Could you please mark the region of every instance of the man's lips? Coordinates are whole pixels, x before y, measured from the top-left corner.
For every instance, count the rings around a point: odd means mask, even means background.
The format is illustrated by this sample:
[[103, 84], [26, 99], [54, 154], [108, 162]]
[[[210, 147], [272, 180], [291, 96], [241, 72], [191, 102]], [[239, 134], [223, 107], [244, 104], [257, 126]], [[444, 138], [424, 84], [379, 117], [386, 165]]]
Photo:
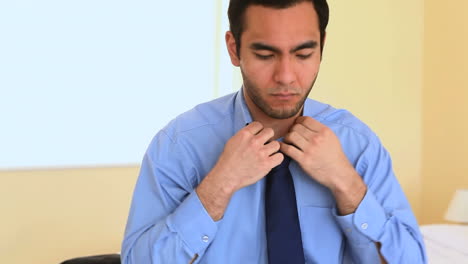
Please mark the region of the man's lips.
[[270, 95], [278, 99], [283, 100], [289, 100], [293, 98], [294, 97], [298, 96], [298, 94], [294, 93], [275, 93]]

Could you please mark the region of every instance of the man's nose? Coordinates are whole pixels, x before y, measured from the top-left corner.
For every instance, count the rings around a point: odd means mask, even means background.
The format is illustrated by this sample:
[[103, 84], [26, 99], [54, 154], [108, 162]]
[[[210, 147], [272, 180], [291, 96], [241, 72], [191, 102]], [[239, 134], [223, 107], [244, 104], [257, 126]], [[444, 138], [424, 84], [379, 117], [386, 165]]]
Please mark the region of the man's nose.
[[295, 81], [295, 77], [294, 66], [290, 58], [286, 57], [282, 57], [277, 63], [274, 75], [274, 81], [282, 85], [290, 85], [294, 83]]

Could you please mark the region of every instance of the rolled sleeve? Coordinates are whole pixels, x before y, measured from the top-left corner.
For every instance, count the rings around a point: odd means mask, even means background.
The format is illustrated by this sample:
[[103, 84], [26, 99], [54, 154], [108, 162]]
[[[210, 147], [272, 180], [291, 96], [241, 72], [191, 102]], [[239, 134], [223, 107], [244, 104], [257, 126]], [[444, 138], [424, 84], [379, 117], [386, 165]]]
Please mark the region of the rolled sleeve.
[[383, 208], [372, 193], [372, 192], [368, 190], [363, 199], [354, 213], [343, 216], [338, 216], [336, 208], [333, 209], [333, 213], [340, 227], [350, 243], [360, 246], [361, 245], [366, 245], [372, 242], [378, 242], [383, 232], [385, 224], [387, 221], [387, 216]]
[[213, 240], [218, 230], [218, 225], [220, 221], [216, 222], [213, 220], [204, 207], [195, 191], [193, 191], [180, 205], [176, 211], [168, 217], [167, 224], [170, 230], [178, 233], [182, 240], [186, 243], [187, 247], [193, 251], [193, 254], [200, 254], [206, 250]]

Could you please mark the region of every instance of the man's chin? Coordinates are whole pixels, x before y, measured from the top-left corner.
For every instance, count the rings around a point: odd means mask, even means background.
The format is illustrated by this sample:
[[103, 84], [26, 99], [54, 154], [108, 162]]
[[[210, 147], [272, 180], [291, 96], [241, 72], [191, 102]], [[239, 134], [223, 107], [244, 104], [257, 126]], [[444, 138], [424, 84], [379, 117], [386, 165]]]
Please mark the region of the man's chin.
[[291, 118], [297, 115], [298, 114], [300, 109], [295, 109], [295, 108], [293, 109], [271, 109], [271, 110], [266, 112], [267, 115], [273, 118], [278, 119], [286, 119]]

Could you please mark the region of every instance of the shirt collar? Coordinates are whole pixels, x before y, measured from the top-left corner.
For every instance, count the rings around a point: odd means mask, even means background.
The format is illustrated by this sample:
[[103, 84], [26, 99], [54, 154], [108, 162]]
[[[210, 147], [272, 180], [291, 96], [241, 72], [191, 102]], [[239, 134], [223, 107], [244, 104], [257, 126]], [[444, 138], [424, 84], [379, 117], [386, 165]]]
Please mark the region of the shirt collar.
[[236, 131], [240, 130], [241, 129], [245, 126], [253, 121], [249, 110], [245, 101], [243, 89], [243, 85], [240, 90], [236, 94], [234, 110], [235, 116], [235, 121]]

